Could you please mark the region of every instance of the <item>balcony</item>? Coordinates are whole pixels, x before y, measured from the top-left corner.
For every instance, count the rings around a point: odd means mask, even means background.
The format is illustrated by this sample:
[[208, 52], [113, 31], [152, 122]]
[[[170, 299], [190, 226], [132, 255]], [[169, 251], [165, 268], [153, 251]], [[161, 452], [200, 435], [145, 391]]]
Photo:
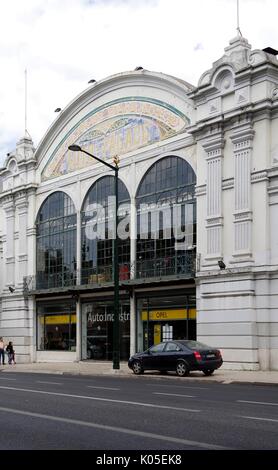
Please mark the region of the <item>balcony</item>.
[[[126, 284], [140, 284], [143, 282], [151, 282], [161, 280], [171, 280], [183, 278], [187, 279], [195, 277], [196, 254], [194, 252], [190, 253], [178, 254], [172, 257], [138, 260], [135, 266], [128, 263], [121, 263], [119, 266], [119, 283], [123, 285]], [[57, 292], [61, 290], [66, 291], [72, 287], [83, 289], [109, 286], [113, 286], [113, 265], [106, 265], [108, 266], [90, 267], [83, 268], [81, 272], [77, 271], [70, 272], [66, 270], [62, 272], [46, 274], [41, 272], [36, 276], [28, 276], [24, 278], [24, 291], [26, 294], [38, 291], [53, 290]]]
[[[113, 265], [108, 265], [106, 266], [99, 266], [96, 268], [90, 267], [92, 268], [86, 268], [82, 269], [81, 278], [81, 284], [86, 285], [97, 284], [97, 285], [109, 283], [113, 283]], [[130, 277], [130, 263], [120, 263], [119, 266], [119, 281], [129, 281]]]
[[136, 267], [136, 279], [144, 279], [157, 278], [159, 279], [167, 277], [175, 278], [184, 277], [195, 277], [196, 253], [191, 253], [178, 254], [172, 257], [168, 256], [161, 258], [151, 259], [137, 260]]

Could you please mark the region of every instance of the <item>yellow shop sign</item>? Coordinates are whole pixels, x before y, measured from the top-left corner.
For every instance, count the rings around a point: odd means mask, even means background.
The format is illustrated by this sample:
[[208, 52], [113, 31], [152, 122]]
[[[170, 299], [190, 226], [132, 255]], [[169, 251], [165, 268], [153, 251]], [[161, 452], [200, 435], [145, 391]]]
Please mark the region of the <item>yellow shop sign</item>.
[[[169, 309], [149, 310], [149, 321], [158, 321], [179, 320], [183, 320], [187, 319], [187, 311], [188, 313], [188, 317], [191, 321], [191, 319], [196, 319], [196, 310], [195, 308], [194, 308], [187, 309]], [[141, 312], [141, 317], [143, 321], [147, 321], [148, 317], [148, 312], [145, 310]]]
[[64, 314], [60, 315], [48, 315], [40, 318], [41, 323], [44, 323], [44, 319], [45, 320], [45, 324], [49, 324], [47, 325], [54, 324], [67, 324], [71, 322], [72, 323], [76, 323], [76, 314], [68, 315], [70, 314]]

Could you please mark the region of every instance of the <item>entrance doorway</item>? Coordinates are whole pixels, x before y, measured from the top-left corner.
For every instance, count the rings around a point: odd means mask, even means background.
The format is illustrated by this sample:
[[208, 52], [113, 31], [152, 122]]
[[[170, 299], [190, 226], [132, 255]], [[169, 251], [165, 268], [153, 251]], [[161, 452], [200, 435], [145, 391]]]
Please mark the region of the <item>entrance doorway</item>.
[[194, 295], [186, 296], [169, 296], [163, 297], [149, 297], [142, 299], [138, 299], [138, 319], [139, 323], [138, 328], [139, 333], [138, 338], [138, 344], [139, 350], [145, 350], [154, 345], [166, 340], [189, 339], [196, 339], [196, 300]]
[[[82, 304], [82, 359], [105, 360], [112, 361], [113, 357], [113, 332], [114, 310], [114, 304], [112, 300], [108, 300], [106, 301], [94, 301]], [[130, 314], [129, 301], [121, 300], [120, 305], [119, 319], [120, 321], [120, 360], [128, 360], [130, 351]]]

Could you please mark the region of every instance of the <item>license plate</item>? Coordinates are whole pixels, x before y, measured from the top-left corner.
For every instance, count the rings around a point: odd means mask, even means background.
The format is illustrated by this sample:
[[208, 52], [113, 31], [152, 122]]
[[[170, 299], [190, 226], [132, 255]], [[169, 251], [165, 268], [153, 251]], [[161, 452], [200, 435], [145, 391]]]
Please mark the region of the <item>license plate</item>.
[[215, 354], [207, 354], [207, 356], [205, 357], [210, 358], [214, 358], [215, 356]]

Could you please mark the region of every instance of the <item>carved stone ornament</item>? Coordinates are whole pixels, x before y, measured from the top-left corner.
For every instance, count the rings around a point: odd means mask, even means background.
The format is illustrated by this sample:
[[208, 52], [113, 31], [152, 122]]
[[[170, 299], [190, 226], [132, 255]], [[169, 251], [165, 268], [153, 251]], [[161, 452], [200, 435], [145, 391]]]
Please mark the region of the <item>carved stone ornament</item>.
[[226, 69], [227, 70], [223, 70], [219, 73], [217, 75], [214, 81], [215, 86], [223, 93], [225, 93], [231, 90], [233, 86], [234, 82], [233, 74], [230, 70]]
[[271, 94], [271, 98], [275, 100], [278, 99], [278, 87], [276, 87], [272, 89]]
[[263, 51], [257, 50], [251, 52], [248, 59], [248, 63], [253, 66], [258, 64], [261, 63], [265, 62], [266, 58], [266, 54]]
[[235, 103], [236, 105], [240, 105], [240, 104], [249, 102], [249, 88], [247, 87], [245, 87], [238, 90], [236, 90], [235, 95]]
[[209, 70], [202, 74], [200, 78], [198, 83], [198, 87], [206, 85], [210, 83], [211, 77], [211, 70]]

